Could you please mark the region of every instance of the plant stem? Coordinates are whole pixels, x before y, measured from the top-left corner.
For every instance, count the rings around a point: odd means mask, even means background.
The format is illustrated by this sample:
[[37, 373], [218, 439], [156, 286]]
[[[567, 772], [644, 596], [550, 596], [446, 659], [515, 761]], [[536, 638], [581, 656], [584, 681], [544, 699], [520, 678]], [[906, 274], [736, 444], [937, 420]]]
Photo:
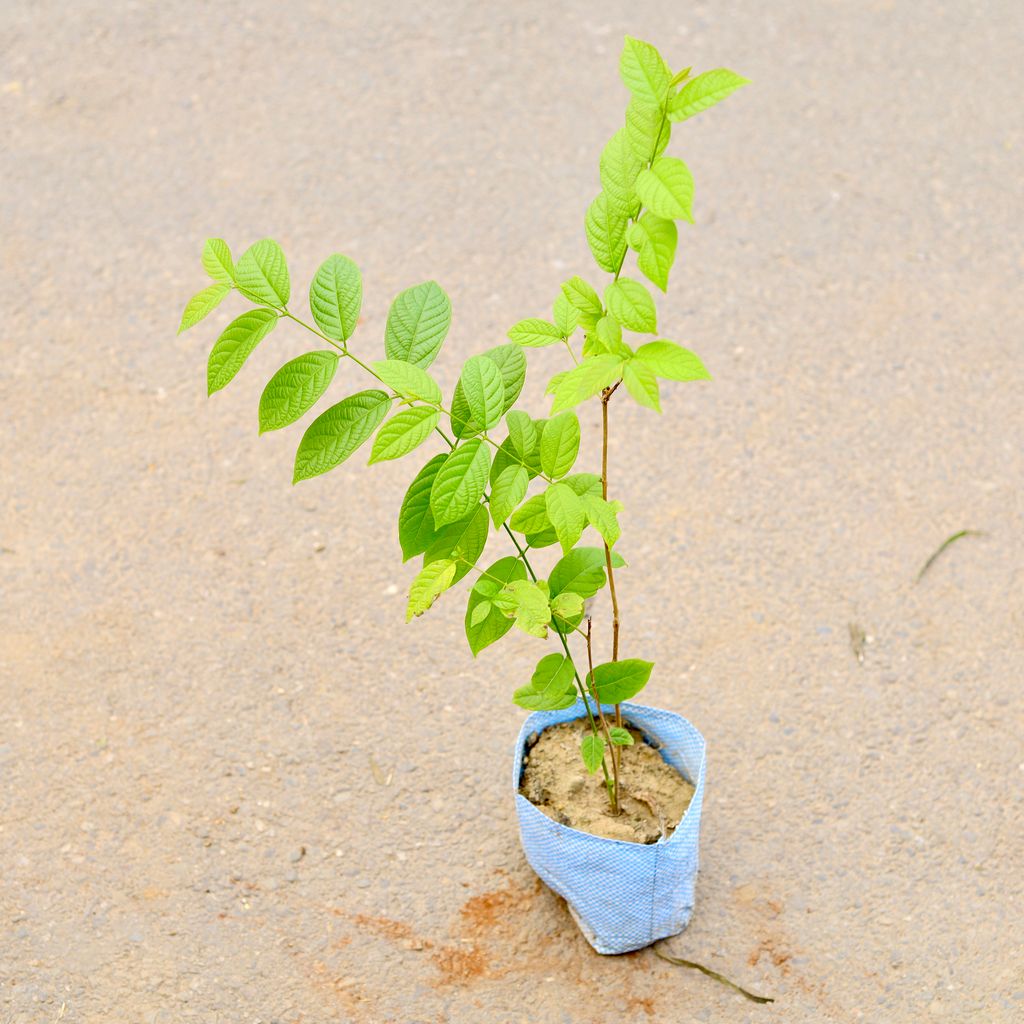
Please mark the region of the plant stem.
[[[573, 667], [575, 681], [588, 716], [592, 731], [597, 736], [598, 726], [593, 713], [591, 709], [587, 691], [580, 677], [566, 639], [562, 632], [556, 629], [557, 634], [566, 655]], [[613, 814], [618, 814], [617, 791], [617, 780], [614, 783], [603, 758], [601, 766]], [[526, 553], [506, 523], [502, 525], [518, 552], [519, 556], [532, 579], [536, 582], [537, 577], [527, 557]], [[601, 713], [600, 703], [596, 702], [599, 715]]]
[[592, 621], [588, 616], [586, 638], [589, 673], [588, 677], [597, 709], [598, 716], [610, 754], [612, 762], [614, 781], [614, 789], [612, 801], [612, 811], [616, 816], [620, 813], [619, 800], [619, 767], [618, 748], [613, 742], [601, 704], [594, 677], [591, 636]]
[[[612, 606], [612, 661], [619, 661], [619, 642], [620, 620], [611, 550], [606, 541], [604, 545], [609, 588]], [[609, 429], [608, 404], [614, 389], [609, 387], [602, 395], [602, 498], [607, 501], [608, 489], [608, 445]], [[615, 707], [616, 726], [622, 727], [621, 706], [617, 703]]]
[[[606, 566], [613, 614], [612, 629], [612, 661], [618, 661], [620, 619], [610, 547], [605, 541]], [[607, 501], [608, 493], [608, 403], [621, 381], [613, 386], [605, 389], [602, 394], [602, 498]], [[647, 168], [654, 162], [667, 121], [667, 110], [663, 105], [660, 125], [651, 157], [647, 162]], [[623, 253], [612, 279], [618, 281], [628, 248]], [[615, 719], [617, 727], [622, 727], [621, 705], [615, 703]], [[613, 747], [613, 762], [617, 776], [619, 750]], [[642, 210], [641, 205], [631, 219], [635, 223], [639, 221]]]

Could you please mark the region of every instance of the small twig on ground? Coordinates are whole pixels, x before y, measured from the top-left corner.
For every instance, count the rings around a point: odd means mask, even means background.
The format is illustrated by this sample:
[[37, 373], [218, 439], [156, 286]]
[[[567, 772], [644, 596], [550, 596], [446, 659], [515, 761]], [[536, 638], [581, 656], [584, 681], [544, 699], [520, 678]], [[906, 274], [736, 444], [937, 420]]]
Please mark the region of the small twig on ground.
[[694, 969], [738, 992], [750, 1001], [760, 1004], [774, 1003], [774, 998], [756, 995], [750, 992], [719, 973], [696, 962], [672, 956], [661, 951], [658, 946], [653, 946], [653, 951], [659, 958], [675, 965]]
[[918, 573], [915, 580], [915, 584], [918, 583], [933, 564], [946, 549], [956, 541], [964, 537], [971, 536], [985, 536], [985, 532], [973, 530], [965, 529], [953, 534], [945, 540], [927, 560]]
[[864, 661], [866, 646], [868, 640], [864, 630], [858, 623], [852, 622], [848, 624], [851, 649], [858, 662], [862, 664]]
[[378, 785], [385, 786], [390, 786], [393, 776], [393, 770], [389, 771], [386, 775], [376, 761], [372, 754], [369, 757], [369, 762], [373, 776]]

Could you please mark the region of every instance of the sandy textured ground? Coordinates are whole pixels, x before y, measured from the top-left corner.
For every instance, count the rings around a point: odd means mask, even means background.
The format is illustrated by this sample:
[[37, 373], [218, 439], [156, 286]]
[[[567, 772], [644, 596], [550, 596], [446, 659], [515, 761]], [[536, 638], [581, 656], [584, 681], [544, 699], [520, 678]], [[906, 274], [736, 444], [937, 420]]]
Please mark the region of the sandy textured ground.
[[[0, 1022], [72, 1022], [692, 1022], [1013, 1022], [1022, 1020], [1024, 577], [1021, 170], [1024, 13], [1014, 1], [668, 4], [497, 4], [53, 3], [4, 3], [0, 39], [2, 325], [0, 460]], [[677, 134], [697, 180], [696, 225], [684, 232], [664, 329], [704, 355], [717, 381], [674, 388], [662, 419], [620, 403], [613, 411], [613, 493], [626, 501], [623, 652], [657, 662], [648, 699], [689, 716], [709, 738], [710, 762], [697, 915], [673, 948], [778, 999], [764, 1008], [646, 952], [608, 961], [590, 952], [557, 899], [537, 886], [518, 849], [508, 768], [520, 714], [508, 698], [530, 673], [540, 648], [525, 635], [472, 661], [461, 637], [461, 599], [406, 627], [394, 516], [412, 466], [351, 464], [294, 490], [288, 480], [297, 430], [256, 438], [256, 402], [267, 376], [307, 341], [282, 327], [223, 395], [204, 397], [206, 351], [237, 305], [176, 339], [181, 305], [201, 284], [201, 239], [219, 233], [238, 249], [266, 234], [286, 245], [299, 295], [321, 258], [340, 249], [364, 268], [367, 296], [358, 350], [376, 357], [391, 296], [431, 275], [451, 292], [457, 317], [439, 371], [449, 387], [463, 358], [498, 342], [512, 321], [544, 312], [562, 278], [590, 267], [581, 226], [600, 147], [622, 116], [616, 54], [625, 31], [658, 41], [673, 64], [732, 65], [757, 83]], [[918, 586], [914, 574], [943, 538], [963, 527], [986, 532], [951, 546]], [[557, 352], [537, 356], [528, 393], [535, 410]], [[850, 624], [866, 633], [863, 664], [851, 652]]]

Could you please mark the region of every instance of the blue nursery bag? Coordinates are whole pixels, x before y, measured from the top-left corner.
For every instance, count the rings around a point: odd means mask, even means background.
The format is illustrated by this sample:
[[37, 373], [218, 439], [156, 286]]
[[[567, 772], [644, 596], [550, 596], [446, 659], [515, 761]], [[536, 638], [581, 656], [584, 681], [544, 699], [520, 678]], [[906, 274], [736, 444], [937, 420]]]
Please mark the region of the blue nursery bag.
[[518, 736], [514, 765], [513, 782], [523, 852], [534, 871], [557, 894], [565, 899], [584, 936], [599, 954], [617, 954], [636, 950], [683, 931], [692, 915], [699, 858], [698, 847], [706, 762], [705, 739], [691, 723], [675, 713], [627, 702], [621, 705], [623, 714], [696, 789], [682, 821], [669, 838], [648, 845], [603, 838], [562, 825], [548, 817], [519, 793], [527, 737], [552, 725], [582, 717], [586, 712], [581, 700], [572, 707], [558, 711], [535, 712], [526, 719]]

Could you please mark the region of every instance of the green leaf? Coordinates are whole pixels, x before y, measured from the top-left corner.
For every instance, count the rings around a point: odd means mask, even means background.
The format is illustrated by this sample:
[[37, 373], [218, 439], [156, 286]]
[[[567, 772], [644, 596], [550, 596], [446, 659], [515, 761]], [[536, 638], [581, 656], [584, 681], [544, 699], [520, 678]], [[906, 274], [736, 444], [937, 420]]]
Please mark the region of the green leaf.
[[579, 324], [586, 330], [591, 330], [603, 314], [604, 310], [597, 292], [586, 282], [577, 275], [562, 285], [562, 293], [570, 304], [578, 311]]
[[456, 563], [449, 559], [439, 559], [424, 566], [413, 581], [410, 588], [407, 608], [406, 621], [410, 621], [415, 616], [420, 615], [430, 608], [438, 596], [452, 585], [456, 569]]
[[516, 626], [531, 635], [543, 638], [547, 636], [547, 626], [550, 622], [550, 608], [546, 591], [537, 583], [529, 580], [512, 581], [501, 591], [492, 598], [492, 602], [499, 608], [514, 616]]
[[534, 450], [540, 437], [533, 420], [527, 413], [517, 410], [513, 410], [506, 415], [506, 423], [508, 430], [508, 438], [512, 445], [514, 452], [524, 461]]
[[234, 377], [261, 340], [268, 335], [278, 322], [278, 314], [268, 309], [253, 309], [232, 321], [220, 336], [211, 351], [208, 362], [208, 394], [212, 394], [226, 386]]
[[531, 479], [537, 477], [543, 472], [540, 461], [540, 438], [548, 421], [546, 418], [534, 419], [532, 420], [536, 433], [536, 442], [532, 451], [524, 455], [523, 461], [531, 476]]
[[333, 350], [316, 350], [302, 355], [286, 363], [275, 373], [266, 386], [261, 396], [259, 406], [259, 433], [280, 429], [296, 421], [310, 409], [326, 391], [337, 369], [339, 357]]
[[381, 381], [405, 399], [419, 400], [435, 406], [440, 404], [442, 400], [441, 389], [431, 376], [418, 366], [401, 360], [389, 359], [372, 363], [371, 367]]
[[670, 219], [684, 219], [693, 223], [692, 208], [694, 185], [691, 173], [683, 161], [673, 157], [659, 157], [651, 166], [640, 173], [636, 183], [636, 191], [644, 206], [659, 217]]
[[271, 239], [263, 239], [247, 249], [239, 259], [235, 274], [236, 283], [244, 295], [256, 302], [278, 307], [286, 306], [290, 296], [290, 279], [284, 254], [277, 242]]
[[575, 671], [572, 660], [563, 654], [553, 653], [541, 658], [534, 671], [529, 686], [535, 692], [550, 698], [568, 693], [575, 695], [574, 679]]
[[450, 417], [450, 426], [455, 437], [460, 440], [472, 437], [482, 432], [482, 427], [474, 421], [461, 382], [457, 381], [453, 394]]
[[588, 494], [580, 498], [586, 516], [587, 522], [596, 529], [610, 549], [619, 538], [621, 532], [617, 519], [617, 515], [624, 507], [620, 501], [608, 501], [597, 495]]
[[[564, 592], [574, 592], [586, 599], [595, 595], [606, 584], [606, 555], [603, 548], [595, 547], [576, 547], [556, 563], [549, 576], [548, 581], [552, 598]], [[612, 552], [612, 565], [617, 568], [625, 565], [625, 561], [616, 552]]]
[[385, 333], [385, 351], [388, 358], [402, 360], [423, 368], [429, 367], [437, 355], [450, 327], [451, 319], [451, 306], [449, 298], [436, 282], [428, 281], [401, 292], [394, 300], [389, 311]]
[[374, 441], [369, 464], [400, 458], [414, 450], [431, 435], [440, 420], [438, 410], [425, 406], [417, 406], [399, 412], [380, 429]]
[[509, 521], [509, 525], [512, 530], [528, 535], [544, 533], [552, 527], [547, 511], [546, 501], [543, 493], [532, 497], [513, 513]]
[[334, 468], [349, 457], [369, 438], [385, 416], [391, 405], [391, 399], [385, 392], [373, 389], [357, 393], [329, 408], [310, 424], [300, 442], [295, 459], [293, 483], [320, 475]]
[[447, 458], [447, 453], [440, 453], [429, 460], [416, 476], [405, 495], [399, 515], [398, 532], [404, 561], [418, 554], [423, 554], [438, 535], [430, 507], [430, 492], [437, 473]]
[[582, 498], [588, 495], [595, 495], [600, 497], [602, 493], [602, 486], [601, 479], [598, 475], [591, 473], [578, 473], [566, 477], [561, 481], [571, 487], [577, 495]]
[[492, 348], [482, 353], [482, 357], [489, 359], [496, 365], [501, 373], [504, 391], [504, 399], [502, 405], [502, 414], [506, 413], [515, 403], [522, 391], [524, 385], [527, 368], [526, 356], [516, 344], [504, 344]]
[[586, 524], [586, 514], [581, 500], [567, 484], [557, 483], [549, 486], [544, 495], [548, 517], [555, 530], [564, 553], [569, 551], [580, 537]]
[[659, 377], [676, 381], [686, 381], [712, 379], [701, 360], [692, 352], [670, 341], [660, 340], [643, 345], [637, 350], [635, 358], [645, 365]]
[[[509, 409], [521, 393], [526, 373], [526, 357], [517, 345], [507, 344], [490, 349], [477, 358], [488, 359], [497, 367], [501, 374], [504, 391], [504, 397], [501, 405], [503, 413]], [[461, 379], [455, 386], [451, 410], [451, 426], [456, 437], [460, 439], [472, 436], [481, 432], [484, 428], [474, 417], [465, 393]]]
[[636, 179], [644, 163], [636, 156], [628, 139], [624, 128], [618, 130], [605, 146], [600, 159], [600, 176], [603, 192], [619, 212], [627, 219], [635, 214], [639, 207], [634, 188]]
[[687, 79], [692, 71], [692, 66], [682, 69], [674, 74], [670, 82], [670, 88], [673, 88], [679, 85]]
[[556, 325], [545, 320], [537, 318], [529, 318], [520, 321], [508, 331], [508, 337], [517, 344], [528, 347], [542, 347], [553, 344], [562, 340], [562, 333]]
[[358, 323], [362, 300], [362, 284], [360, 271], [352, 260], [341, 254], [332, 254], [319, 267], [310, 285], [309, 304], [315, 323], [326, 336], [337, 341], [347, 341], [353, 334]]
[[627, 216], [619, 207], [609, 200], [607, 194], [602, 191], [589, 206], [585, 218], [585, 231], [589, 246], [595, 261], [601, 269], [613, 274], [621, 267], [626, 251], [626, 238]]
[[639, 404], [660, 412], [659, 388], [655, 374], [644, 362], [634, 359], [626, 364], [623, 373], [623, 380], [630, 394]]
[[588, 337], [589, 347], [584, 345], [584, 356], [588, 358], [596, 354], [611, 354], [623, 359], [632, 358], [633, 352], [629, 345], [622, 340], [622, 325], [613, 317], [609, 315], [601, 318], [592, 332]]
[[577, 700], [574, 685], [575, 670], [571, 660], [564, 655], [553, 653], [542, 658], [536, 667], [529, 685], [518, 689], [512, 698], [516, 704], [529, 710], [555, 710], [570, 706]]
[[652, 297], [644, 285], [637, 281], [626, 278], [620, 278], [609, 285], [604, 293], [609, 312], [624, 328], [639, 333], [656, 333], [656, 308]]
[[493, 484], [489, 504], [491, 517], [495, 527], [500, 527], [525, 497], [529, 483], [529, 474], [523, 466], [512, 465], [503, 470]]
[[206, 272], [214, 281], [230, 284], [234, 282], [234, 266], [229, 247], [224, 240], [217, 238], [210, 238], [205, 241], [201, 258], [203, 267]]
[[605, 746], [604, 739], [595, 733], [588, 733], [581, 742], [581, 755], [588, 772], [592, 774], [600, 768], [604, 758]]
[[489, 524], [486, 506], [481, 503], [466, 517], [441, 529], [424, 554], [424, 562], [428, 563], [440, 559], [452, 559], [456, 561], [456, 571], [452, 583], [458, 582], [474, 567], [477, 560], [484, 551], [489, 533]]
[[466, 631], [479, 627], [488, 617], [493, 609], [492, 603], [488, 600], [477, 603], [470, 612], [467, 608]]
[[568, 591], [556, 595], [550, 602], [553, 620], [557, 618], [573, 627], [584, 612], [584, 599], [579, 595]]
[[627, 107], [625, 118], [625, 137], [635, 157], [645, 165], [662, 154], [670, 139], [671, 127], [659, 109], [651, 107], [634, 98]]
[[609, 729], [609, 734], [612, 744], [619, 746], [626, 746], [635, 744], [632, 734], [625, 728], [616, 726]]
[[489, 476], [489, 480], [492, 486], [504, 470], [512, 466], [522, 465], [524, 461], [515, 451], [510, 439], [506, 438], [494, 453], [493, 459]]
[[748, 80], [727, 69], [721, 68], [701, 73], [685, 85], [670, 101], [667, 109], [670, 120], [676, 122], [688, 119], [720, 101], [744, 85], [749, 84]]
[[547, 529], [538, 533], [527, 533], [525, 536], [526, 545], [530, 548], [538, 550], [558, 544], [558, 538], [556, 532], [552, 527], [548, 527]]
[[518, 706], [530, 711], [544, 711], [561, 710], [572, 706], [576, 700], [575, 692], [568, 692], [555, 696], [547, 697], [537, 693], [529, 686], [517, 688], [513, 695], [513, 702]]
[[435, 478], [431, 491], [430, 504], [436, 526], [440, 527], [463, 518], [468, 515], [480, 500], [487, 482], [490, 460], [487, 448], [481, 440], [473, 439], [462, 444], [451, 452]]
[[606, 354], [601, 354], [587, 358], [564, 375], [556, 388], [552, 408], [553, 414], [572, 408], [584, 401], [600, 393], [607, 387], [611, 386], [620, 376], [623, 360], [617, 356]]
[[649, 679], [654, 663], [637, 659], [627, 659], [621, 661], [604, 663], [595, 667], [593, 677], [602, 704], [617, 704], [630, 699], [643, 689]]
[[626, 87], [635, 98], [655, 108], [660, 108], [666, 97], [672, 75], [670, 70], [656, 48], [649, 43], [627, 36], [620, 59], [620, 74]]
[[550, 379], [545, 389], [545, 395], [554, 394], [557, 390], [568, 371], [562, 371], [553, 375]]
[[[482, 650], [502, 637], [513, 627], [513, 620], [492, 604], [492, 598], [509, 582], [526, 579], [526, 570], [521, 560], [515, 556], [509, 556], [498, 560], [480, 575], [469, 596], [466, 617], [466, 635], [474, 658]], [[482, 608], [487, 612], [482, 618], [478, 614]]]
[[554, 322], [565, 339], [569, 338], [575, 331], [579, 323], [579, 312], [569, 301], [564, 294], [560, 293], [553, 303], [553, 316]]
[[230, 293], [232, 286], [227, 283], [216, 283], [205, 288], [192, 297], [185, 308], [178, 331], [179, 334], [192, 327], [203, 319], [218, 306], [225, 296]]
[[459, 382], [473, 424], [484, 430], [492, 428], [499, 422], [504, 411], [504, 385], [501, 371], [495, 362], [485, 356], [475, 356], [467, 360], [463, 367]]
[[674, 261], [677, 244], [678, 232], [674, 221], [660, 217], [648, 211], [629, 229], [628, 242], [638, 253], [638, 267], [647, 278], [664, 292], [667, 288], [669, 272]]
[[542, 431], [539, 444], [540, 464], [543, 472], [554, 480], [569, 472], [577, 458], [580, 442], [580, 430], [579, 421], [573, 412], [564, 412], [546, 421]]

